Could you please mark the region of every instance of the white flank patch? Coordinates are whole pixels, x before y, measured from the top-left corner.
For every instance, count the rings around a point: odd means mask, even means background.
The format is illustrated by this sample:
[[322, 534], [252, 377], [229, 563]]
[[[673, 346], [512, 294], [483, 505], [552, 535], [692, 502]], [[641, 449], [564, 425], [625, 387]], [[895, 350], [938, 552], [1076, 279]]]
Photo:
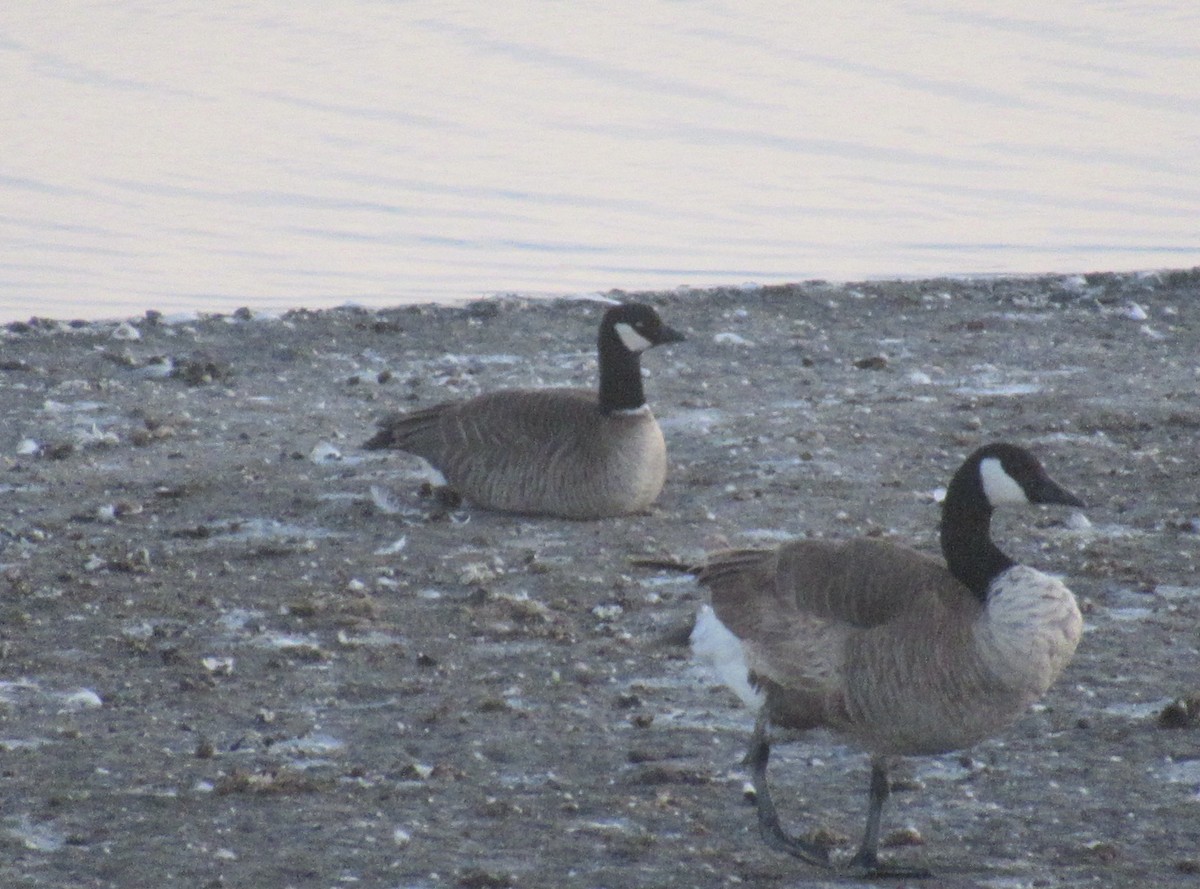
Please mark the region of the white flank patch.
[[692, 650], [695, 656], [709, 665], [725, 685], [731, 689], [747, 706], [756, 709], [764, 703], [764, 695], [749, 683], [748, 671], [741, 642], [717, 617], [711, 607], [706, 605], [700, 609], [690, 639]]
[[985, 495], [993, 506], [1001, 504], [1028, 504], [1029, 500], [1021, 487], [1004, 469], [1000, 460], [993, 457], [984, 459], [980, 464], [980, 474]]
[[614, 325], [614, 329], [620, 338], [625, 348], [634, 353], [639, 353], [651, 347], [653, 344], [627, 323], [622, 322]]

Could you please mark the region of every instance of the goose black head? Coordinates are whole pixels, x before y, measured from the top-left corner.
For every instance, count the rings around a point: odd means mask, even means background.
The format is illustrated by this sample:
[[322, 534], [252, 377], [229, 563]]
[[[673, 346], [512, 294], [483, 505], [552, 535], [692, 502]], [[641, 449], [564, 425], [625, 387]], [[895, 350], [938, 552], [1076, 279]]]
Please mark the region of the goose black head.
[[1028, 450], [1009, 443], [993, 443], [977, 449], [964, 464], [963, 469], [976, 475], [980, 491], [989, 506], [994, 507], [1003, 504], [1058, 504], [1083, 508], [1084, 502], [1053, 480], [1038, 460]]
[[990, 524], [994, 508], [1006, 504], [1052, 503], [1078, 507], [1085, 505], [1081, 500], [1051, 479], [1039, 461], [1025, 449], [1009, 443], [992, 443], [979, 448], [966, 459], [951, 479], [943, 505], [940, 537], [942, 550], [952, 574], [984, 601], [992, 580], [1015, 563], [990, 540]]
[[600, 327], [600, 344], [615, 341], [632, 353], [638, 354], [653, 346], [685, 340], [683, 334], [664, 324], [655, 309], [648, 305], [637, 303], [627, 303], [612, 307], [606, 313]]

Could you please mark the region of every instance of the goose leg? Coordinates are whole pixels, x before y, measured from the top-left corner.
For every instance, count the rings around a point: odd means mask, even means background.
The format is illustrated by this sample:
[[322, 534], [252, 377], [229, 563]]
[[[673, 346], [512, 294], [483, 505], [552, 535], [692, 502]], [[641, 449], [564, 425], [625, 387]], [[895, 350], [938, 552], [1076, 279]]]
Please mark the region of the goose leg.
[[770, 749], [768, 734], [769, 721], [765, 709], [759, 714], [745, 762], [751, 769], [759, 828], [763, 840], [771, 847], [791, 855], [815, 866], [827, 868], [831, 866], [827, 848], [796, 837], [790, 837], [782, 829], [766, 780], [766, 772]]
[[881, 864], [877, 854], [883, 805], [891, 793], [887, 761], [884, 757], [873, 757], [866, 828], [859, 849], [850, 862], [850, 868], [868, 877], [896, 877], [916, 879], [932, 877], [931, 872], [923, 868], [907, 868]]

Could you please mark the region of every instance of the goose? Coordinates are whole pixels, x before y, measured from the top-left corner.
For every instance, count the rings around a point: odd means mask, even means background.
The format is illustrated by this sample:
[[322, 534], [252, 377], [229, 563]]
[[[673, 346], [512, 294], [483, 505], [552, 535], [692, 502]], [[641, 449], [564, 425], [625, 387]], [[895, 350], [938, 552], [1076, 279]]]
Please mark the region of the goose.
[[699, 583], [711, 590], [711, 606], [702, 607], [691, 636], [692, 648], [757, 715], [746, 763], [751, 770], [760, 834], [768, 845], [818, 867], [832, 867], [827, 847], [783, 832], [766, 780], [771, 726], [800, 730], [826, 727], [871, 753], [868, 815], [862, 841], [848, 868], [867, 876], [928, 876], [928, 871], [886, 867], [877, 855], [882, 808], [890, 792], [889, 765], [895, 756], [938, 754], [967, 748], [1006, 727], [1047, 691], [1071, 659], [1081, 636], [1082, 618], [1074, 596], [1061, 581], [1010, 559], [991, 539], [990, 522], [995, 506], [1033, 503], [1084, 506], [1078, 498], [1054, 481], [1031, 452], [1010, 443], [991, 443], [973, 452], [953, 475], [943, 502], [939, 537], [945, 562], [900, 545], [867, 537], [845, 541], [797, 540], [771, 550], [731, 550], [713, 554], [696, 571]]
[[566, 388], [502, 390], [409, 413], [395, 413], [381, 420], [377, 434], [364, 444], [365, 449], [394, 448], [420, 456], [443, 475], [450, 487], [477, 505], [497, 511], [578, 519], [595, 519], [645, 511], [658, 497], [666, 478], [666, 450], [663, 434], [644, 397], [639, 355], [652, 346], [682, 341], [685, 336], [663, 323], [655, 309], [645, 304], [628, 303], [613, 306], [604, 313], [598, 334], [599, 392]]

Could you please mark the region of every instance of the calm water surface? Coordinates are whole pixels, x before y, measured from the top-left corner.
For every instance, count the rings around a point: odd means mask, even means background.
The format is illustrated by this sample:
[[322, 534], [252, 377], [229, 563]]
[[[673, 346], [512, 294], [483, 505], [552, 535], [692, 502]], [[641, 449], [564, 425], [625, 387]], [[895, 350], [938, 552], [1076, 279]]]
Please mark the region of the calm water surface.
[[117, 317], [154, 309], [220, 311], [461, 299], [494, 292], [554, 293], [873, 276], [1142, 269], [1200, 265], [1200, 5], [1189, 0], [1159, 3], [708, 2], [649, 0], [584, 5], [517, 0], [502, 4], [349, 0], [333, 4], [70, 0], [50, 5], [18, 0], [0, 10], [0, 316]]

